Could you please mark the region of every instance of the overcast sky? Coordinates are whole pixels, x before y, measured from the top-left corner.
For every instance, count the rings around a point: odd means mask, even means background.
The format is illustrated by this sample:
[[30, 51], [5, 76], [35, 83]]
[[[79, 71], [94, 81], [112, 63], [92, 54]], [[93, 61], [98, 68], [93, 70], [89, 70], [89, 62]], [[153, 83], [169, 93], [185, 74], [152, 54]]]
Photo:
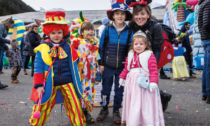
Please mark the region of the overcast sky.
[[[21, 0], [24, 2], [29, 5], [36, 10], [40, 10], [40, 7], [44, 8], [45, 10], [49, 10], [55, 8], [62, 8], [67, 11], [72, 10], [105, 10], [110, 9], [111, 5], [110, 4], [110, 0]], [[154, 3], [157, 3], [165, 5], [166, 0], [153, 0]]]

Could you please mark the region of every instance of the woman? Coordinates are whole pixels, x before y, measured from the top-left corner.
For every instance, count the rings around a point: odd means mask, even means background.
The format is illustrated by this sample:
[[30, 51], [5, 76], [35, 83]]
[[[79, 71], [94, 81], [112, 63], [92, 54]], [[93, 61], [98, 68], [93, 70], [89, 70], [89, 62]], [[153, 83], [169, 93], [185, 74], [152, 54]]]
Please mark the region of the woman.
[[29, 56], [32, 56], [32, 66], [31, 75], [33, 78], [34, 70], [34, 62], [36, 54], [35, 54], [33, 50], [35, 50], [33, 49], [40, 45], [40, 39], [38, 33], [38, 25], [33, 25], [32, 28], [32, 30], [29, 35], [30, 46], [29, 51]]
[[[14, 24], [14, 20], [11, 18], [13, 17], [9, 18], [8, 18], [4, 20], [0, 21], [0, 74], [4, 73], [2, 72], [3, 62], [3, 56], [5, 49], [8, 53], [9, 51], [9, 49], [7, 45], [6, 44], [6, 43], [9, 44], [12, 42], [8, 39], [5, 39], [8, 33], [9, 28], [11, 28]], [[3, 88], [7, 87], [7, 85], [4, 85], [0, 83], [0, 89]]]
[[27, 75], [27, 71], [26, 70], [28, 67], [28, 63], [30, 59], [29, 50], [30, 46], [29, 35], [32, 30], [31, 31], [31, 27], [28, 32], [27, 32], [25, 37], [24, 38], [24, 43], [25, 45], [23, 51], [23, 55], [25, 56], [24, 67], [24, 75]]
[[[151, 9], [149, 5], [147, 4], [151, 3], [151, 0], [142, 0], [138, 2], [132, 2], [129, 7], [133, 7], [133, 18], [131, 22], [129, 24], [132, 29], [133, 29], [134, 33], [140, 30], [144, 32], [149, 40], [152, 50], [158, 63], [160, 56], [161, 47], [164, 41], [163, 37], [162, 36], [162, 27], [160, 26], [155, 18], [151, 16]], [[161, 93], [161, 98], [164, 112], [166, 110], [168, 103], [169, 100], [170, 102], [171, 95], [169, 94]]]

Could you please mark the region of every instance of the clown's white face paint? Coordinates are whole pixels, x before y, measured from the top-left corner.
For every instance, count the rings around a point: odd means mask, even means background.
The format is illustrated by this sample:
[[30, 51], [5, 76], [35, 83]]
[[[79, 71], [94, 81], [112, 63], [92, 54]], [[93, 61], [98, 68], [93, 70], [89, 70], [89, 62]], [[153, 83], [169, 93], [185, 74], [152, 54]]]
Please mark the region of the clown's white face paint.
[[142, 25], [146, 24], [147, 21], [149, 17], [149, 15], [144, 8], [143, 10], [138, 12], [139, 13], [134, 14], [134, 19], [135, 23], [139, 26], [144, 26]]
[[50, 39], [55, 43], [60, 43], [63, 37], [63, 31], [62, 30], [56, 31], [58, 30], [56, 30], [52, 31], [49, 35]]
[[136, 38], [133, 44], [133, 48], [134, 52], [136, 52], [138, 54], [143, 53], [141, 52], [145, 51], [146, 47], [146, 45], [142, 38], [138, 38], [137, 40]]

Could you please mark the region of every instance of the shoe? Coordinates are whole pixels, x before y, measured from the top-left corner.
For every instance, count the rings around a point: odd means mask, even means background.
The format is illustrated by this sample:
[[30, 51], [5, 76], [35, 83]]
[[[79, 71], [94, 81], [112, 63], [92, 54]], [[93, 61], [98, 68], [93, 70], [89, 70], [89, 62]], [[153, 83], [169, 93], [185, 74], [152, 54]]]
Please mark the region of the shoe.
[[16, 78], [17, 84], [19, 82], [18, 78], [17, 80]]
[[26, 67], [26, 69], [31, 69], [28, 67]]
[[24, 69], [24, 75], [28, 75], [26, 69]]
[[12, 80], [11, 83], [18, 83], [18, 80]]
[[87, 112], [85, 114], [86, 122], [89, 123], [93, 123], [94, 121], [94, 120], [90, 114], [91, 113]]
[[209, 104], [210, 104], [210, 96], [207, 96], [207, 98], [206, 103]]
[[181, 78], [182, 82], [183, 81], [187, 80], [185, 78]]
[[196, 76], [195, 75], [191, 75], [190, 78], [196, 78]]
[[2, 89], [8, 87], [8, 85], [2, 84], [0, 82], [0, 89]]
[[206, 101], [207, 97], [207, 95], [202, 95], [202, 100], [205, 101]]
[[165, 75], [160, 75], [160, 78], [163, 79], [169, 79], [171, 78]]
[[168, 106], [168, 103], [171, 99], [172, 95], [167, 93], [165, 93], [162, 91], [160, 91], [161, 99], [162, 106], [163, 112], [165, 112]]
[[103, 121], [109, 113], [109, 111], [107, 110], [101, 109], [101, 110], [97, 118], [97, 121]]
[[5, 72], [1, 71], [0, 70], [0, 74], [3, 74]]
[[113, 116], [114, 124], [119, 125], [121, 124], [121, 119], [120, 112], [118, 111], [114, 112], [113, 111]]

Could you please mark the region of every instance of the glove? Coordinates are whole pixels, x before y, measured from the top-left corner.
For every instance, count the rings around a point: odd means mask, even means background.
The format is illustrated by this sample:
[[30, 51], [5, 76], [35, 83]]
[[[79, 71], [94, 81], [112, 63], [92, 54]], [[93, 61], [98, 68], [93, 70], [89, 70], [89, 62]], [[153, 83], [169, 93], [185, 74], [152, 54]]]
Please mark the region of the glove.
[[119, 89], [121, 86], [125, 86], [125, 80], [121, 78], [119, 80]]
[[151, 83], [150, 84], [150, 91], [153, 92], [158, 88], [157, 84], [153, 82]]

